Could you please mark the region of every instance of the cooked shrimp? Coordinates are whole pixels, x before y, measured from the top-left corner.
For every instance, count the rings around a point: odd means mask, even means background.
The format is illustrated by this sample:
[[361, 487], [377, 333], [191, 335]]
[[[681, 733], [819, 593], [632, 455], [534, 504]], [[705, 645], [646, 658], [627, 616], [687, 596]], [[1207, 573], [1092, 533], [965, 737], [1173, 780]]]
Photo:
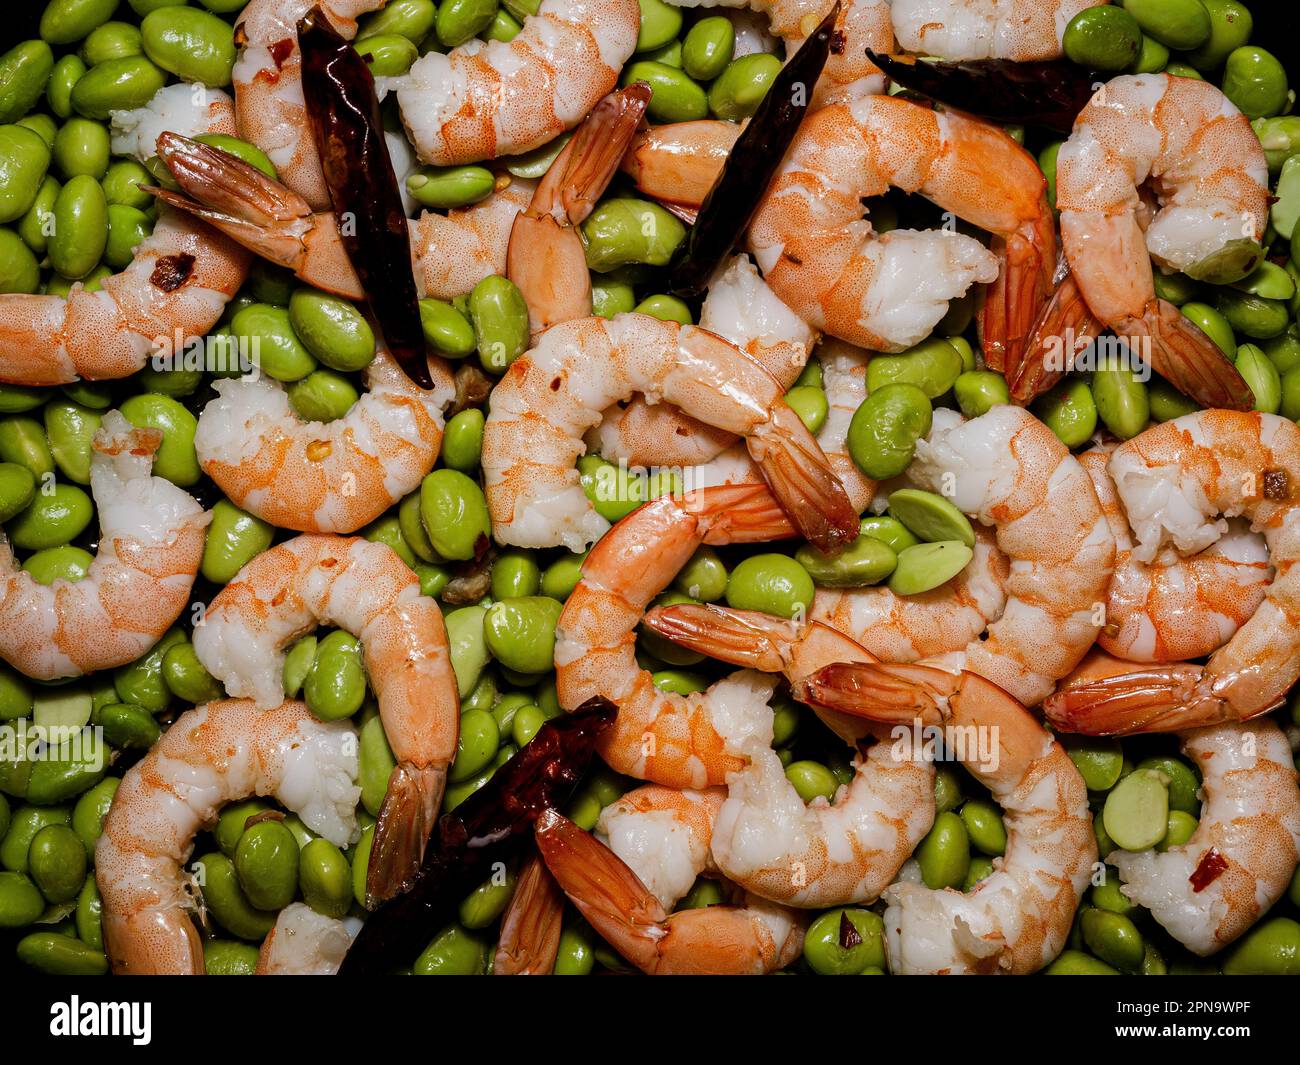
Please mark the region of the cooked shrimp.
[[[1103, 857], [1121, 872], [1124, 895], [1150, 910], [1157, 921], [1189, 949], [1202, 956], [1211, 955], [1240, 936], [1285, 893], [1300, 856], [1300, 790], [1287, 738], [1272, 719], [1260, 718], [1180, 732], [1180, 750], [1200, 768], [1202, 805], [1198, 827], [1187, 842], [1161, 851], [1115, 851]], [[1062, 687], [1130, 673], [1134, 665], [1099, 652], [1090, 656]]]
[[1110, 653], [1130, 662], [1177, 662], [1208, 656], [1228, 641], [1255, 612], [1263, 600], [1272, 575], [1264, 538], [1250, 531], [1247, 523], [1234, 519], [1221, 539], [1186, 559], [1168, 550], [1149, 563], [1133, 558], [1134, 546], [1126, 515], [1106, 468], [1114, 447], [1101, 444], [1078, 457], [1093, 483], [1119, 549], [1106, 607], [1106, 621], [1097, 643]]
[[[948, 301], [964, 294], [973, 282], [992, 283], [979, 314], [985, 356], [996, 368], [1008, 356], [1015, 360], [1050, 292], [1056, 258], [1054, 225], [1043, 176], [1033, 158], [1000, 129], [954, 112], [938, 112], [898, 97], [868, 96], [819, 110], [806, 118], [751, 225], [748, 243], [772, 289], [811, 325], [865, 348], [897, 352], [925, 338], [947, 311]], [[995, 256], [972, 237], [948, 231], [893, 231], [880, 237], [863, 217], [862, 198], [883, 195], [891, 186], [919, 193], [959, 217], [994, 234]]]
[[524, 862], [508, 906], [502, 917], [497, 947], [493, 960], [493, 975], [549, 975], [553, 973], [560, 945], [565, 900], [564, 895], [539, 855], [534, 853]]
[[93, 441], [91, 488], [100, 516], [100, 539], [96, 556], [83, 579], [42, 584], [18, 566], [6, 537], [0, 530], [0, 656], [26, 675], [43, 681], [75, 676], [132, 662], [151, 648], [185, 609], [200, 563], [210, 514], [184, 490], [150, 472], [154, 456], [162, 440], [161, 430], [133, 428], [118, 411], [109, 411]]
[[[1260, 242], [1267, 220], [1269, 197], [1267, 166], [1263, 150], [1246, 117], [1214, 85], [1194, 79], [1146, 74], [1116, 77], [1104, 85], [1080, 113], [1057, 159], [1057, 197], [1063, 244], [1075, 284], [1093, 315], [1137, 349], [1134, 353], [1203, 406], [1248, 410], [1254, 405], [1250, 389], [1216, 345], [1172, 305], [1155, 297], [1151, 261], [1168, 270], [1187, 270], [1232, 246]], [[1160, 207], [1143, 230], [1140, 188], [1150, 181]], [[1051, 316], [1063, 310], [1052, 305], [1043, 333], [1057, 337]]]
[[343, 417], [327, 423], [301, 421], [291, 409], [284, 385], [261, 374], [213, 382], [217, 395], [201, 412], [194, 442], [201, 466], [235, 504], [279, 527], [314, 533], [351, 533], [369, 523], [416, 488], [437, 461], [443, 433], [443, 411], [454, 399], [455, 390], [449, 368], [443, 359], [429, 358], [428, 367], [436, 388], [426, 391], [413, 383], [382, 345], [365, 374], [367, 390]]
[[856, 512], [861, 513], [870, 503], [876, 489], [876, 483], [865, 476], [850, 455], [847, 440], [852, 417], [867, 396], [866, 369], [871, 354], [831, 336], [822, 339], [814, 354], [822, 367], [822, 387], [828, 403], [827, 417], [815, 437], [831, 464], [832, 469], [844, 487]]
[[965, 423], [954, 411], [936, 410], [930, 436], [918, 442], [916, 457], [906, 473], [913, 483], [935, 492], [946, 493], [957, 508], [995, 530], [997, 546], [1008, 562], [1005, 608], [980, 637], [934, 664], [968, 670], [991, 680], [1027, 706], [1037, 705], [1072, 670], [1098, 636], [1114, 561], [1115, 542], [1088, 475], [1049, 428], [1021, 408], [1001, 406]]
[[1065, 28], [1078, 13], [1109, 0], [919, 0], [890, 0], [893, 30], [903, 50], [953, 60], [1005, 59], [1020, 62], [1054, 59], [1062, 55], [1062, 39]]
[[378, 820], [367, 878], [368, 898], [379, 901], [397, 893], [419, 866], [427, 839], [439, 812], [448, 766], [456, 753], [460, 703], [442, 616], [434, 600], [420, 595], [418, 578], [387, 545], [356, 538], [303, 535], [275, 546], [251, 560], [213, 600], [193, 635], [194, 648], [203, 664], [235, 696], [251, 696], [260, 708], [274, 707], [282, 700], [284, 648], [320, 623], [335, 625], [356, 635], [362, 644], [365, 668], [375, 693], [388, 742], [397, 761]]
[[763, 484], [708, 488], [679, 498], [665, 495], [649, 502], [618, 523], [600, 539], [582, 565], [582, 579], [567, 600], [558, 621], [555, 654], [557, 693], [561, 707], [572, 709], [598, 694], [619, 704], [618, 720], [599, 739], [597, 750], [614, 770], [671, 787], [701, 788], [724, 783], [728, 775], [743, 768], [749, 741], [771, 743], [772, 715], [767, 705], [776, 679], [746, 670], [719, 681], [707, 691], [684, 696], [658, 689], [636, 660], [636, 634], [644, 609], [664, 589], [701, 544], [760, 542], [793, 534], [789, 520]]
[[785, 402], [780, 383], [754, 359], [709, 331], [636, 314], [619, 314], [612, 319], [588, 318], [561, 324], [544, 333], [536, 346], [514, 362], [495, 388], [483, 440], [482, 468], [494, 535], [500, 543], [529, 547], [563, 544], [573, 550], [582, 550], [608, 530], [608, 523], [595, 512], [580, 483], [574, 460], [584, 451], [583, 436], [610, 405], [638, 393], [676, 405], [711, 426], [745, 436], [748, 448], [800, 532], [823, 545], [851, 540], [857, 529], [856, 515], [814, 439]]
[[1148, 429], [1115, 449], [1108, 468], [1137, 539], [1132, 557], [1147, 563], [1169, 542], [1180, 552], [1197, 552], [1214, 543], [1228, 526], [1222, 517], [1244, 516], [1264, 536], [1276, 575], [1255, 614], [1203, 665], [1167, 665], [1069, 687], [1043, 703], [1049, 719], [1068, 730], [1098, 734], [1177, 730], [1252, 718], [1278, 706], [1300, 675], [1300, 514], [1300, 430], [1295, 423], [1275, 415], [1206, 409]]
[[[815, 336], [812, 330], [771, 291], [747, 256], [739, 255], [720, 268], [702, 305], [699, 325], [753, 356], [786, 390], [792, 385], [805, 364]], [[695, 467], [711, 462], [737, 441], [735, 434], [707, 425], [670, 403], [651, 404], [639, 396], [628, 404], [611, 406], [585, 438], [589, 449], [616, 463], [620, 458], [633, 466]], [[746, 480], [762, 479], [756, 471]]]
[[537, 845], [549, 869], [586, 921], [626, 958], [647, 974], [761, 974], [782, 968], [797, 958], [802, 948], [805, 918], [796, 911], [748, 896], [744, 906], [713, 906], [670, 913], [619, 856], [554, 810], [547, 810], [537, 819]]
[[668, 206], [673, 206], [693, 218], [719, 175], [741, 130], [738, 124], [714, 119], [650, 126], [636, 135], [621, 162], [621, 169], [632, 177], [638, 188]]
[[[878, 740], [854, 762], [854, 779], [828, 803], [822, 798], [806, 805], [786, 776], [782, 762], [770, 745], [755, 743], [749, 748], [749, 766], [727, 777], [728, 795], [718, 814], [712, 837], [712, 855], [722, 873], [747, 890], [785, 905], [812, 908], [876, 901], [932, 826], [935, 810], [932, 764], [913, 753], [912, 743], [895, 743], [884, 727], [869, 728], [859, 719], [834, 714], [827, 723], [851, 743], [871, 734]], [[782, 672], [795, 687], [820, 668], [836, 662], [872, 662], [873, 657], [848, 637], [818, 622], [786, 622], [766, 615], [708, 606], [683, 605], [658, 608], [647, 615], [646, 626], [679, 644], [735, 664]]]
[[304, 903], [294, 902], [282, 909], [275, 925], [261, 945], [256, 971], [258, 975], [335, 975], [347, 951], [361, 926], [360, 920], [353, 918], [339, 920], [319, 914]]
[[1077, 906], [1098, 858], [1085, 784], [1065, 750], [1015, 699], [973, 672], [952, 673], [924, 665], [830, 665], [796, 688], [798, 698], [842, 712], [859, 713], [896, 726], [911, 726], [916, 720], [968, 738], [984, 731], [996, 746], [994, 756], [983, 761], [972, 753], [987, 745], [975, 740], [952, 745], [966, 754], [962, 762], [1003, 808], [1008, 840], [1005, 855], [994, 860], [994, 871], [969, 892], [930, 889], [917, 882], [899, 881], [884, 892], [888, 907], [884, 916], [887, 954], [891, 972], [907, 974], [1032, 973], [1055, 958], [1066, 942]]
[[[355, 301], [366, 297], [344, 247], [335, 215], [328, 211], [315, 213], [305, 199], [241, 160], [179, 136], [163, 134], [158, 150], [183, 191], [153, 190], [160, 199], [207, 222], [258, 255], [288, 269], [309, 284]], [[505, 272], [510, 231], [518, 214], [529, 202], [536, 186], [531, 181], [501, 179], [497, 192], [479, 204], [444, 214], [425, 212], [410, 222], [412, 260], [419, 296], [447, 299], [466, 294], [484, 277]]]
[[102, 898], [105, 947], [115, 972], [133, 974], [201, 974], [204, 970], [202, 942], [189, 914], [194, 907], [182, 867], [192, 851], [195, 834], [214, 823], [222, 805], [254, 795], [270, 795], [301, 817], [306, 827], [343, 848], [357, 839], [355, 808], [360, 796], [356, 732], [348, 722], [325, 723], [316, 719], [302, 702], [290, 701], [265, 711], [250, 700], [232, 699], [212, 702], [184, 712], [165, 732], [147, 755], [124, 774], [95, 849], [95, 875]]
[[634, 51], [640, 24], [640, 8], [633, 0], [543, 0], [537, 13], [526, 18], [521, 30], [510, 42], [471, 40], [445, 54], [431, 51], [415, 62], [396, 93], [404, 124], [421, 160], [436, 165], [454, 165], [526, 152], [541, 145], [576, 125], [615, 85], [623, 65]]
[[[134, 260], [121, 272], [104, 278], [94, 293], [76, 283], [68, 296], [15, 293], [0, 294], [0, 382], [42, 386], [66, 384], [80, 379], [121, 379], [142, 369], [150, 357], [172, 354], [186, 339], [206, 336], [246, 278], [250, 255], [234, 242], [195, 219], [164, 208], [151, 234], [136, 248]], [[144, 108], [114, 113], [113, 151], [146, 160], [154, 154], [156, 131], [164, 126], [185, 129], [189, 134], [236, 132], [230, 98], [216, 90], [203, 89], [201, 99], [193, 86], [179, 83], [160, 90]]]

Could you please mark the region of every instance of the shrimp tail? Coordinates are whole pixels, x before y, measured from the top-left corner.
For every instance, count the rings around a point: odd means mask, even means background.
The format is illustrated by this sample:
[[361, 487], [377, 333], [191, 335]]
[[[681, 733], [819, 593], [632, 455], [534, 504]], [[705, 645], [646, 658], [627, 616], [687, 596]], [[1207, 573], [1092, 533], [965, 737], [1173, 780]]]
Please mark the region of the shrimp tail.
[[832, 471], [823, 452], [795, 412], [783, 403], [778, 403], [767, 426], [759, 429], [748, 441], [752, 457], [760, 465], [768, 482], [799, 533], [825, 552], [831, 553], [855, 539], [859, 533], [858, 516], [842, 484]]
[[615, 174], [641, 122], [651, 97], [651, 87], [642, 81], [605, 96], [577, 130], [556, 161], [559, 165], [560, 182], [556, 192], [565, 217], [571, 225], [577, 225], [588, 217]]
[[795, 536], [795, 529], [790, 519], [767, 485], [754, 483], [711, 487], [687, 494], [683, 499], [684, 509], [707, 525], [704, 541], [710, 545], [766, 542]]
[[1072, 274], [1067, 273], [1042, 310], [1032, 330], [1018, 366], [1005, 366], [1005, 374], [1012, 399], [1017, 405], [1025, 406], [1052, 388], [1072, 370], [1078, 355], [1088, 347], [1104, 328], [1088, 307]]
[[377, 820], [366, 880], [367, 909], [406, 891], [420, 867], [428, 840], [436, 822], [446, 782], [446, 768], [441, 766], [418, 766], [403, 761], [392, 770], [386, 795]]
[[1001, 262], [998, 278], [984, 290], [978, 323], [981, 343], [987, 365], [994, 369], [1009, 372], [1017, 372], [1023, 360], [1027, 342], [1052, 292], [1052, 275], [1055, 264], [1055, 236], [1050, 212], [1021, 226], [1019, 230], [995, 241], [994, 247]]
[[677, 606], [653, 608], [643, 619], [643, 625], [680, 646], [734, 664], [766, 672], [782, 672], [788, 664], [790, 647], [799, 637], [795, 623], [757, 612], [741, 611], [704, 604], [682, 604]]
[[532, 855], [521, 872], [509, 906], [503, 917], [493, 965], [493, 975], [548, 975], [553, 972], [559, 949], [565, 900], [563, 893], [541, 857]]
[[795, 683], [791, 688], [795, 697], [811, 706], [867, 718], [885, 724], [911, 724], [918, 720], [927, 725], [943, 724], [944, 717], [936, 695], [952, 690], [957, 678], [929, 666], [834, 663]]
[[1206, 409], [1254, 410], [1255, 401], [1252, 391], [1235, 367], [1216, 344], [1175, 306], [1164, 300], [1155, 299], [1149, 301], [1141, 318], [1132, 318], [1115, 325], [1115, 332], [1126, 340], [1132, 350], [1135, 346], [1150, 365], [1180, 391]]
[[206, 971], [202, 941], [194, 922], [183, 909], [148, 909], [134, 914], [105, 913], [103, 918], [105, 947], [115, 973], [134, 975], [201, 975]]

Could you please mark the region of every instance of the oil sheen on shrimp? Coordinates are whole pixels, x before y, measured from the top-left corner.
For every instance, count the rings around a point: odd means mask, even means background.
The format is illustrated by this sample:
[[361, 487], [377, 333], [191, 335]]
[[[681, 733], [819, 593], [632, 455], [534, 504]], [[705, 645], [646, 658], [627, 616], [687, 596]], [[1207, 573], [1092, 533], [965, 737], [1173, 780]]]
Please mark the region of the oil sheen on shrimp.
[[265, 711], [250, 700], [230, 699], [205, 704], [181, 714], [146, 756], [126, 772], [108, 813], [95, 852], [95, 875], [102, 899], [105, 948], [116, 974], [203, 974], [204, 968], [202, 940], [190, 914], [195, 905], [183, 867], [198, 832], [214, 823], [223, 804], [256, 795], [273, 796], [316, 833], [343, 848], [358, 838], [355, 809], [360, 795], [356, 733], [349, 722], [324, 723], [316, 719], [302, 702], [289, 701]]
[[201, 559], [210, 514], [184, 490], [151, 472], [153, 458], [162, 440], [161, 430], [133, 428], [118, 411], [109, 411], [94, 438], [90, 486], [101, 521], [97, 555], [82, 580], [41, 584], [18, 566], [6, 537], [0, 530], [0, 656], [26, 675], [43, 681], [69, 677], [126, 664], [148, 652], [185, 609]]

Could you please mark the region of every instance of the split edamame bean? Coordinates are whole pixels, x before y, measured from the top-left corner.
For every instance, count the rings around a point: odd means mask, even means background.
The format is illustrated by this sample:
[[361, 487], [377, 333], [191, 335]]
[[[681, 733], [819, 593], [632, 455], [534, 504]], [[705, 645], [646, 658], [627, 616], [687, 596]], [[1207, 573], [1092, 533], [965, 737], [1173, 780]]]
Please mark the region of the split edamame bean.
[[484, 495], [478, 484], [460, 471], [452, 469], [438, 469], [425, 476], [420, 489], [420, 513], [424, 527], [434, 551], [444, 560], [471, 560], [487, 546], [491, 531], [490, 520]]
[[1252, 125], [1263, 147], [1270, 172], [1276, 174], [1288, 159], [1300, 152], [1300, 116], [1288, 116], [1256, 119]]
[[444, 619], [448, 634], [451, 662], [458, 681], [459, 696], [465, 699], [475, 687], [490, 658], [485, 639], [484, 627], [485, 606], [467, 606], [447, 613]]
[[204, 578], [218, 584], [227, 584], [247, 562], [270, 546], [275, 528], [261, 519], [242, 510], [223, 496], [213, 507], [213, 517], [207, 532], [200, 570]]
[[315, 658], [303, 685], [303, 699], [316, 717], [326, 721], [339, 720], [353, 716], [365, 700], [367, 681], [362, 659], [361, 645], [355, 636], [343, 630], [335, 630], [319, 641]]
[[470, 294], [468, 306], [480, 359], [485, 369], [494, 374], [503, 374], [518, 356], [527, 349], [530, 337], [527, 305], [518, 287], [506, 277], [491, 275], [478, 282]]
[[1169, 793], [1163, 775], [1156, 769], [1137, 770], [1122, 778], [1107, 795], [1102, 817], [1106, 831], [1119, 847], [1130, 851], [1140, 851], [1155, 846], [1165, 835], [1167, 830]]
[[931, 492], [917, 489], [900, 489], [889, 495], [889, 514], [923, 541], [932, 543], [951, 540], [959, 541], [970, 548], [976, 543], [974, 531], [967, 517], [948, 500]]
[[907, 548], [898, 554], [896, 566], [889, 579], [889, 588], [897, 595], [916, 595], [939, 587], [957, 575], [973, 558], [973, 550], [959, 539], [920, 544]]
[[917, 441], [930, 431], [932, 419], [930, 398], [916, 385], [908, 383], [890, 383], [872, 391], [854, 414], [850, 424], [847, 441], [850, 454], [857, 466], [873, 480], [884, 480], [901, 474], [911, 462]]
[[794, 617], [796, 613], [810, 608], [815, 590], [812, 577], [796, 559], [785, 555], [765, 553], [750, 556], [736, 565], [729, 575], [725, 594], [728, 605], [736, 609], [755, 610], [788, 618]]
[[1122, 8], [1108, 6], [1087, 8], [1073, 17], [1064, 30], [1062, 44], [1066, 56], [1073, 62], [1090, 70], [1121, 72], [1128, 70], [1138, 58], [1143, 38], [1142, 30], [1134, 17]]

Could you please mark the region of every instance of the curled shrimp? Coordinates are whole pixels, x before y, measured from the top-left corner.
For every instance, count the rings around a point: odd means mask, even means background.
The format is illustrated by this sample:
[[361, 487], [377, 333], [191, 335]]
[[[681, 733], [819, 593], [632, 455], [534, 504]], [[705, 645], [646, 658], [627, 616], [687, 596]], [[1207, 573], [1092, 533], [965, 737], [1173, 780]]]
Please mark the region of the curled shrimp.
[[584, 449], [583, 437], [609, 406], [637, 394], [674, 404], [707, 424], [745, 437], [749, 450], [800, 531], [812, 541], [831, 546], [854, 537], [857, 516], [812, 436], [784, 400], [781, 384], [754, 359], [709, 331], [637, 314], [620, 314], [611, 319], [590, 318], [564, 323], [545, 332], [535, 347], [515, 361], [493, 391], [492, 408], [485, 427], [482, 456], [485, 489], [495, 537], [501, 543], [532, 547], [562, 544], [580, 551], [607, 531], [608, 523], [595, 512], [581, 485], [574, 462]]
[[[1057, 198], [1063, 244], [1076, 290], [1100, 324], [1114, 330], [1152, 367], [1203, 406], [1247, 410], [1254, 406], [1250, 389], [1219, 348], [1172, 305], [1155, 297], [1151, 260], [1166, 270], [1191, 270], [1236, 248], [1256, 248], [1267, 224], [1268, 174], [1264, 152], [1246, 117], [1214, 85], [1194, 79], [1146, 74], [1117, 77], [1103, 85], [1079, 114], [1057, 160]], [[1038, 334], [1050, 339], [1063, 337], [1075, 301], [1071, 285], [1046, 310]], [[1143, 228], [1145, 209], [1139, 189], [1150, 182], [1159, 208]], [[1034, 362], [1047, 358], [1042, 350], [1027, 354]]]
[[[812, 704], [870, 717], [885, 723], [907, 726], [918, 721], [969, 737], [978, 730], [987, 734], [988, 742], [969, 741], [953, 747], [967, 753], [962, 762], [1003, 807], [1008, 839], [1005, 855], [993, 860], [994, 871], [969, 891], [935, 890], [905, 878], [884, 891], [888, 907], [884, 916], [887, 956], [891, 972], [907, 974], [1032, 973], [1055, 958], [1065, 944], [1080, 897], [1088, 884], [1098, 857], [1085, 784], [1063, 747], [1008, 693], [973, 672], [953, 673], [927, 666], [836, 664], [827, 667], [796, 688], [796, 696]], [[986, 761], [971, 752], [995, 751]]]
[[1045, 701], [1044, 708], [1051, 722], [1069, 731], [1105, 734], [1176, 730], [1249, 719], [1277, 707], [1300, 676], [1300, 572], [1296, 565], [1300, 544], [1300, 427], [1276, 415], [1207, 409], [1152, 427], [1116, 448], [1107, 467], [1138, 541], [1132, 557], [1149, 563], [1166, 544], [1191, 554], [1212, 545], [1228, 526], [1221, 516], [1243, 516], [1265, 539], [1276, 576], [1251, 618], [1204, 665], [1172, 664], [1070, 686]]
[[[855, 760], [853, 782], [840, 788], [832, 803], [820, 798], [807, 805], [787, 778], [780, 757], [767, 745], [751, 745], [748, 767], [728, 776], [727, 796], [718, 813], [712, 836], [712, 856], [722, 874], [751, 892], [783, 904], [811, 909], [877, 900], [933, 824], [935, 809], [932, 764], [914, 754], [912, 743], [896, 744], [884, 728], [823, 709], [829, 726], [852, 744], [868, 736], [877, 740]], [[819, 622], [786, 622], [767, 615], [708, 606], [684, 605], [656, 608], [646, 616], [646, 626], [679, 644], [736, 664], [784, 674], [795, 688], [822, 667], [838, 662], [873, 662], [875, 658], [848, 637]]]
[[[979, 318], [986, 359], [997, 368], [1006, 357], [1015, 362], [1049, 293], [1056, 259], [1055, 230], [1044, 179], [1033, 158], [1000, 129], [954, 112], [938, 112], [898, 97], [870, 96], [818, 110], [805, 120], [750, 227], [749, 242], [764, 276], [779, 296], [812, 325], [868, 350], [900, 351], [926, 337], [947, 311], [948, 301], [964, 294], [973, 282], [989, 283]], [[883, 195], [891, 186], [922, 194], [953, 214], [994, 234], [995, 256], [973, 238], [950, 231], [894, 231], [878, 236], [863, 215], [862, 198]]]
[[632, 0], [543, 0], [537, 12], [525, 19], [521, 31], [508, 42], [471, 40], [446, 53], [430, 52], [415, 62], [399, 87], [397, 97], [406, 129], [422, 161], [436, 165], [454, 165], [531, 151], [576, 125], [615, 85], [622, 66], [634, 51], [640, 24], [639, 6]]
[[162, 441], [161, 430], [133, 428], [119, 411], [109, 411], [94, 438], [90, 485], [102, 523], [98, 551], [83, 580], [40, 584], [18, 567], [7, 539], [0, 530], [0, 656], [29, 677], [46, 680], [75, 676], [132, 662], [151, 648], [185, 609], [200, 564], [209, 514], [186, 491], [151, 473], [153, 458]]
[[[1119, 870], [1125, 896], [1150, 910], [1155, 920], [1198, 956], [1212, 955], [1247, 931], [1286, 891], [1300, 856], [1300, 789], [1288, 739], [1276, 723], [1265, 717], [1245, 722], [1233, 722], [1179, 732], [1180, 750], [1200, 768], [1202, 804], [1197, 828], [1186, 842], [1166, 849], [1135, 852], [1116, 850], [1104, 858]], [[1090, 656], [1062, 686], [1062, 690], [1100, 678], [1124, 676], [1136, 667], [1100, 652]]]
[[380, 343], [379, 353], [364, 374], [367, 390], [343, 417], [327, 423], [303, 421], [292, 411], [284, 385], [260, 374], [213, 382], [217, 395], [201, 412], [194, 441], [200, 464], [233, 503], [278, 527], [316, 533], [351, 533], [369, 523], [417, 487], [436, 462], [443, 435], [443, 411], [454, 399], [453, 379], [445, 361], [430, 357], [427, 364], [436, 388], [427, 391], [414, 384]]
[[802, 948], [804, 919], [797, 911], [748, 896], [743, 906], [710, 906], [671, 913], [614, 852], [557, 812], [549, 809], [538, 818], [536, 834], [538, 848], [550, 871], [589, 924], [642, 971], [652, 975], [691, 974], [763, 974], [783, 967], [797, 958]]
[[400, 891], [417, 869], [440, 807], [448, 767], [456, 752], [460, 702], [442, 615], [433, 599], [420, 595], [418, 578], [389, 546], [356, 538], [303, 534], [257, 555], [216, 595], [193, 634], [194, 649], [204, 665], [235, 696], [250, 696], [262, 709], [276, 706], [284, 697], [282, 674], [285, 647], [320, 623], [333, 624], [358, 636], [390, 747], [397, 761], [378, 820], [367, 878], [369, 900], [386, 899]]
[[910, 52], [954, 60], [1004, 59], [1019, 62], [1054, 59], [1061, 57], [1063, 30], [1079, 12], [1110, 0], [928, 0], [889, 0], [893, 31], [901, 47]]
[[1116, 540], [1118, 552], [1106, 606], [1106, 623], [1097, 639], [1101, 649], [1130, 662], [1177, 662], [1208, 656], [1229, 640], [1254, 613], [1263, 600], [1273, 573], [1263, 538], [1249, 530], [1248, 524], [1233, 518], [1225, 535], [1202, 551], [1185, 558], [1167, 550], [1148, 563], [1133, 556], [1134, 545], [1127, 517], [1106, 468], [1115, 447], [1100, 444], [1078, 457], [1089, 475]]
[[[0, 294], [0, 382], [51, 387], [76, 381], [124, 378], [140, 370], [151, 355], [175, 351], [188, 338], [206, 336], [246, 278], [250, 257], [245, 250], [197, 220], [164, 208], [151, 234], [136, 248], [132, 262], [120, 272], [102, 279], [96, 292], [76, 282], [68, 296], [10, 293]], [[161, 89], [144, 108], [115, 113], [114, 151], [146, 160], [154, 154], [154, 141], [149, 139], [162, 126], [185, 129], [190, 134], [235, 132], [233, 107], [228, 95], [198, 86], [179, 84]]]
[[318, 913], [305, 903], [294, 902], [282, 909], [275, 924], [260, 948], [256, 971], [258, 975], [334, 975], [361, 926], [357, 918], [335, 919]]
[[95, 875], [102, 898], [105, 947], [115, 972], [132, 974], [203, 974], [204, 960], [201, 940], [190, 916], [193, 905], [182, 866], [192, 852], [195, 834], [214, 823], [222, 805], [254, 795], [271, 795], [299, 816], [307, 827], [342, 848], [357, 838], [355, 808], [359, 798], [356, 732], [348, 722], [322, 723], [300, 702], [288, 701], [270, 710], [260, 709], [252, 700], [217, 700], [185, 712], [172, 724], [144, 758], [126, 772], [107, 815], [95, 851]]

